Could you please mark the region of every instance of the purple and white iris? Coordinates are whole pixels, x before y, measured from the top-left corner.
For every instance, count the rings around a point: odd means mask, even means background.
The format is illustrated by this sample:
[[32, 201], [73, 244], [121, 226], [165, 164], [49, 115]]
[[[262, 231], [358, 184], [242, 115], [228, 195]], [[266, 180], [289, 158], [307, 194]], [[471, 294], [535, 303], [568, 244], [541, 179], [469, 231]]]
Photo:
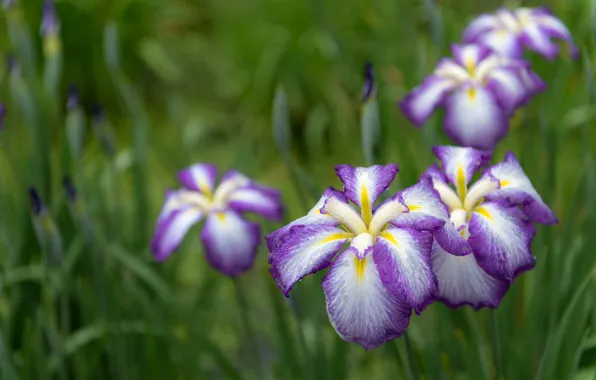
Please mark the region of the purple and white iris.
[[477, 43], [488, 47], [500, 55], [505, 57], [520, 58], [523, 54], [523, 49], [527, 48], [537, 52], [549, 59], [554, 59], [559, 53], [559, 46], [551, 41], [552, 38], [564, 41], [569, 48], [572, 57], [577, 57], [578, 49], [573, 43], [572, 37], [567, 27], [546, 8], [521, 8], [514, 10], [503, 8], [492, 14], [483, 14], [470, 23], [463, 36], [464, 42], [469, 43]]
[[[287, 296], [294, 285], [305, 276], [330, 267], [322, 282], [330, 321], [339, 335], [345, 340], [358, 343], [366, 349], [371, 349], [402, 335], [408, 326], [412, 308], [419, 313], [435, 299], [438, 290], [436, 277], [431, 268], [431, 248], [433, 240], [432, 233], [425, 230], [439, 228], [445, 224], [444, 220], [421, 214], [416, 218], [399, 219], [413, 211], [403, 201], [411, 193], [418, 193], [416, 186], [402, 191], [375, 207], [377, 200], [393, 181], [398, 170], [396, 164], [354, 168], [348, 165], [337, 165], [336, 171], [344, 186], [343, 192], [329, 187], [308, 214], [283, 227], [266, 237], [270, 255], [271, 273], [278, 287]], [[430, 186], [431, 191], [424, 195], [441, 205], [440, 199]]]
[[501, 57], [491, 52], [489, 48], [476, 44], [460, 45], [454, 44], [452, 48], [454, 59], [446, 58], [441, 60], [432, 74], [420, 85], [412, 90], [400, 103], [400, 108], [408, 120], [418, 127], [422, 126], [439, 107], [445, 106], [445, 113], [443, 123], [446, 134], [460, 145], [489, 150], [493, 149], [494, 145], [508, 133], [509, 119], [517, 108], [546, 87], [543, 81], [533, 72], [525, 61]]
[[[431, 180], [434, 188], [448, 212], [447, 218], [436, 204], [428, 201], [418, 202], [422, 206], [419, 210], [445, 220], [459, 232], [459, 245], [468, 246], [458, 253], [436, 240], [432, 250], [432, 265], [439, 282], [439, 293], [437, 299], [452, 307], [470, 305], [477, 309], [481, 307], [497, 307], [513, 280], [522, 273], [534, 267], [535, 261], [530, 249], [535, 230], [532, 222], [544, 224], [556, 224], [558, 219], [537, 193], [512, 151], [505, 156], [505, 161], [488, 168], [472, 186], [468, 186], [474, 174], [490, 160], [491, 153], [468, 148], [443, 146], [432, 149], [442, 163], [442, 168], [436, 165], [431, 166], [421, 177]], [[411, 210], [412, 204], [406, 200], [406, 204]]]
[[249, 178], [233, 170], [224, 174], [219, 185], [215, 187], [218, 171], [213, 164], [199, 163], [179, 172], [178, 178], [182, 186], [180, 190], [167, 190], [164, 204], [157, 222], [156, 230], [151, 246], [155, 259], [161, 261], [166, 259], [179, 245], [191, 226], [205, 219], [200, 236], [204, 246], [206, 257], [212, 267], [229, 276], [237, 276], [251, 268], [254, 262], [261, 237], [259, 225], [244, 218], [244, 213], [256, 213], [268, 219], [279, 221], [284, 216], [280, 193], [276, 190], [257, 184]]

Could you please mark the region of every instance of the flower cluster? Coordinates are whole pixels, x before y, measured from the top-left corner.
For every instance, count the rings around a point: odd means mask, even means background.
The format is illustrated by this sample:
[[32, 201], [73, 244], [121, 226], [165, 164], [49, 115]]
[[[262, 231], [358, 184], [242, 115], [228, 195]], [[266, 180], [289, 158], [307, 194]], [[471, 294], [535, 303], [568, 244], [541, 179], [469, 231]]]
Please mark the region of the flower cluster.
[[515, 11], [501, 9], [493, 15], [482, 15], [470, 24], [464, 34], [464, 44], [453, 44], [452, 49], [453, 59], [445, 58], [440, 61], [432, 74], [420, 85], [407, 94], [400, 103], [400, 108], [408, 120], [416, 126], [421, 127], [440, 106], [445, 108], [443, 126], [448, 137], [460, 145], [489, 150], [507, 134], [510, 118], [519, 107], [525, 104], [536, 94], [546, 89], [546, 85], [522, 57], [524, 47], [538, 52], [551, 59], [558, 55], [559, 49], [550, 38], [562, 39], [570, 48], [572, 56], [577, 56], [577, 49], [572, 43], [570, 33], [563, 23], [542, 8], [536, 9], [521, 8]]

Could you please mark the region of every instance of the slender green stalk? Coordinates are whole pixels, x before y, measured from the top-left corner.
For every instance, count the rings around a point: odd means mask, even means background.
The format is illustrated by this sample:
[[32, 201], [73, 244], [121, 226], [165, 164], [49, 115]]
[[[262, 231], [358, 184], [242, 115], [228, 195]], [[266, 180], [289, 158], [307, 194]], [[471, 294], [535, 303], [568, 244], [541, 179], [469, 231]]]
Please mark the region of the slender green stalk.
[[240, 316], [248, 343], [251, 354], [253, 357], [251, 361], [254, 366], [255, 371], [259, 379], [264, 379], [266, 378], [262, 363], [258, 342], [256, 340], [256, 336], [254, 332], [250, 317], [250, 313], [244, 289], [239, 279], [236, 277], [233, 279], [237, 302], [240, 312]]
[[502, 375], [502, 371], [501, 350], [500, 342], [499, 329], [497, 315], [497, 310], [490, 310], [490, 320], [492, 335], [493, 353], [493, 357], [495, 372], [495, 379], [500, 379]]
[[408, 363], [410, 374], [412, 379], [416, 380], [420, 380], [419, 373], [416, 363], [415, 357], [407, 331], [406, 331], [403, 336], [407, 354], [408, 359]]

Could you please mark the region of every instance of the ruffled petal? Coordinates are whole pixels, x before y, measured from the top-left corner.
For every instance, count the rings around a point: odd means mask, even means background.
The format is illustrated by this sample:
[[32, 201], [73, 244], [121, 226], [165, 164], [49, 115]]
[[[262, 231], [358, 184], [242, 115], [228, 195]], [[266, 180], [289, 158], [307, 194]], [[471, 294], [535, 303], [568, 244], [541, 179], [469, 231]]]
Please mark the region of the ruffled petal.
[[229, 193], [228, 200], [228, 206], [241, 213], [250, 212], [255, 213], [272, 220], [279, 221], [283, 218], [283, 214], [284, 210], [279, 191], [262, 187], [254, 184], [235, 189]]
[[269, 262], [272, 266], [270, 271], [277, 285], [287, 298], [294, 284], [305, 276], [321, 270], [329, 266], [333, 258], [341, 248], [353, 235], [333, 226], [317, 225], [297, 225], [290, 228], [290, 232], [282, 236], [278, 246], [271, 253]]
[[463, 34], [463, 41], [466, 43], [471, 43], [476, 42], [478, 38], [488, 32], [500, 27], [501, 25], [499, 21], [495, 15], [491, 14], [482, 14], [473, 20], [468, 26], [465, 30]]
[[447, 135], [458, 144], [486, 150], [492, 150], [495, 144], [506, 135], [509, 127], [508, 115], [498, 102], [495, 96], [487, 89], [472, 83], [462, 86], [447, 98], [445, 106], [444, 128]]
[[432, 253], [432, 266], [438, 280], [439, 294], [438, 292], [437, 300], [452, 308], [457, 308], [468, 304], [477, 310], [483, 307], [497, 308], [509, 287], [509, 282], [495, 278], [487, 274], [483, 269], [479, 267], [473, 254], [469, 254], [464, 256], [455, 256], [445, 251], [436, 243], [434, 243]]
[[260, 230], [259, 225], [253, 222], [245, 220], [239, 213], [233, 210], [217, 210], [210, 213], [201, 232], [201, 239], [204, 245], [207, 260], [213, 268], [229, 276], [236, 276], [241, 274], [252, 267], [257, 253], [257, 249], [260, 243]]
[[471, 217], [469, 227], [470, 236], [468, 240], [473, 249], [478, 265], [490, 275], [503, 280], [511, 281], [523, 272], [533, 268], [535, 264], [535, 259], [532, 255], [530, 249], [535, 230], [532, 224], [526, 219], [524, 214], [516, 207], [506, 207], [494, 202], [485, 202], [474, 210]]
[[370, 222], [374, 205], [377, 199], [389, 186], [393, 181], [398, 171], [397, 164], [389, 164], [384, 166], [380, 165], [376, 165], [369, 167], [354, 167], [347, 165], [336, 165], [336, 172], [344, 185], [344, 190], [346, 197], [361, 208], [362, 213], [365, 223]]
[[340, 337], [345, 341], [358, 343], [367, 350], [374, 348], [401, 336], [408, 326], [411, 312], [411, 308], [407, 305], [402, 303], [386, 289], [381, 280], [378, 267], [370, 254], [371, 249], [362, 251], [353, 246], [338, 255], [327, 274], [322, 281], [322, 286], [325, 294], [328, 314], [331, 323]]
[[425, 79], [423, 83], [406, 95], [399, 104], [400, 109], [406, 118], [415, 126], [420, 127], [425, 123], [435, 110], [443, 104], [448, 94], [457, 86], [457, 82], [452, 78], [435, 75], [431, 75]]
[[558, 221], [552, 210], [545, 204], [526, 175], [513, 152], [508, 152], [505, 157], [505, 161], [489, 168], [482, 178], [491, 176], [500, 181], [500, 188], [491, 192], [486, 195], [486, 200], [501, 201], [507, 201], [509, 205], [523, 206], [523, 210], [530, 219], [541, 224], [556, 224]]
[[190, 228], [201, 220], [204, 214], [201, 210], [193, 207], [186, 207], [177, 209], [171, 211], [160, 219], [157, 224], [155, 234], [151, 243], [151, 247], [155, 260], [162, 261], [168, 258], [170, 254], [176, 250], [182, 241], [184, 237]]
[[437, 281], [431, 267], [431, 250], [433, 238], [432, 234], [408, 228], [389, 227], [378, 236], [374, 247], [373, 258], [379, 270], [381, 280], [387, 289], [401, 301], [412, 307], [418, 315], [434, 300], [438, 290]]
[[473, 148], [450, 146], [438, 146], [432, 148], [433, 152], [442, 163], [444, 172], [449, 182], [457, 188], [459, 194], [462, 190], [459, 188], [465, 188], [471, 180], [476, 171], [486, 165], [490, 160], [492, 156], [492, 152], [478, 150]]
[[339, 222], [329, 214], [325, 214], [320, 211], [329, 197], [338, 192], [335, 188], [329, 187], [324, 192], [322, 196], [312, 209], [304, 216], [273, 232], [266, 236], [265, 239], [270, 252], [281, 244], [281, 238], [290, 231], [290, 227], [297, 225], [323, 225], [338, 226]]
[[195, 164], [183, 170], [178, 173], [178, 178], [181, 183], [186, 189], [200, 192], [209, 197], [212, 195], [217, 177], [218, 171], [217, 167], [214, 165], [206, 163], [198, 163], [200, 164]]
[[461, 255], [471, 252], [471, 248], [467, 242], [460, 234], [449, 220], [449, 210], [446, 205], [442, 202], [438, 193], [433, 187], [433, 180], [429, 177], [423, 177], [417, 184], [401, 191], [400, 194], [405, 204], [408, 208], [409, 212], [400, 215], [390, 222], [397, 227], [409, 227], [418, 230], [422, 230], [433, 231], [438, 243], [452, 254]]

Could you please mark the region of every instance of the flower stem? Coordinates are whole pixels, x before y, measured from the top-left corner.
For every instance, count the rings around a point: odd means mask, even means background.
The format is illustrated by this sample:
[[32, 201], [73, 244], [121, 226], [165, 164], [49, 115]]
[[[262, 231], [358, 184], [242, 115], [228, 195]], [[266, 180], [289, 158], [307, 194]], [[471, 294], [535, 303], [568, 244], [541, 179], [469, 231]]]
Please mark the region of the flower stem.
[[240, 318], [242, 322], [245, 333], [246, 340], [248, 341], [248, 347], [253, 357], [251, 361], [253, 365], [258, 378], [262, 379], [266, 378], [263, 371], [260, 352], [258, 343], [255, 338], [255, 334], [251, 323], [249, 310], [247, 301], [242, 284], [240, 282], [239, 278], [235, 277], [234, 276], [233, 281], [240, 314]]
[[403, 334], [407, 355], [408, 359], [408, 363], [409, 369], [412, 379], [417, 380], [419, 379], [419, 375], [418, 370], [415, 359], [414, 354], [409, 337], [407, 331]]
[[497, 314], [497, 310], [490, 310], [490, 319], [492, 336], [493, 350], [493, 357], [495, 372], [495, 379], [500, 379], [502, 373], [500, 340], [498, 323]]

